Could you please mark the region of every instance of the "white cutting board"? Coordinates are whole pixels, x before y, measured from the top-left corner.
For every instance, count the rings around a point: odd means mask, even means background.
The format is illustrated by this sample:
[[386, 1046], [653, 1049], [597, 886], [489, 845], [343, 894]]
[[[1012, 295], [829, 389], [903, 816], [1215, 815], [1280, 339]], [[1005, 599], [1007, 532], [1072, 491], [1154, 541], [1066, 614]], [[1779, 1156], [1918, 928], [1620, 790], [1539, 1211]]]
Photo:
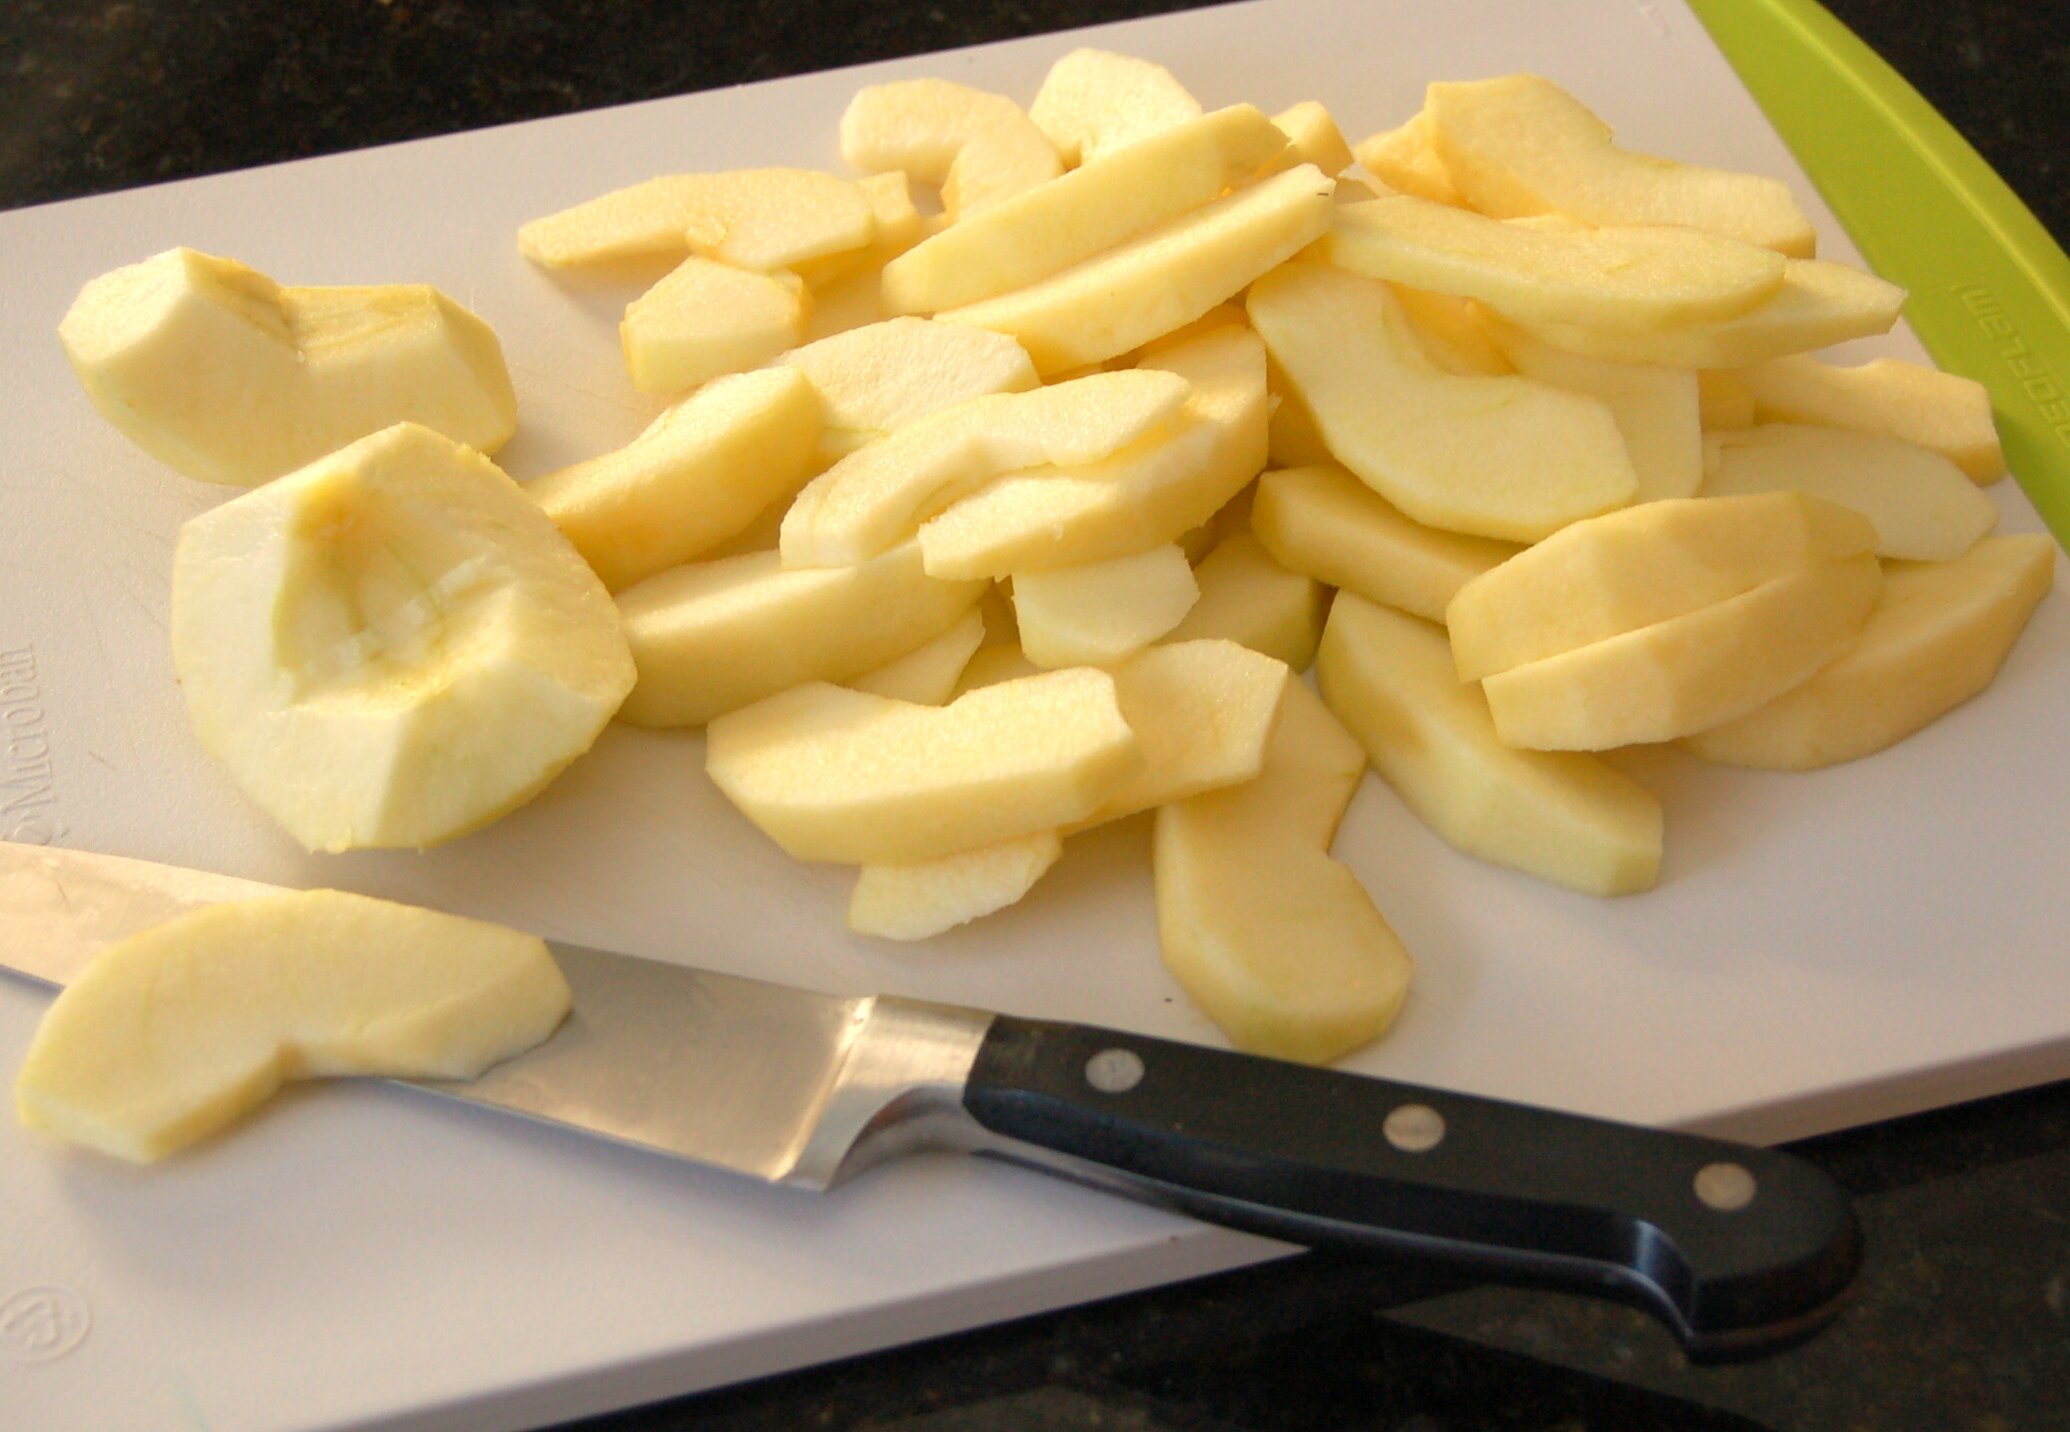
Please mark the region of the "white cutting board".
[[[700, 739], [616, 730], [537, 802], [485, 832], [436, 853], [309, 857], [268, 824], [200, 753], [188, 730], [165, 643], [168, 558], [178, 524], [225, 496], [158, 468], [94, 415], [61, 358], [53, 327], [84, 280], [177, 243], [234, 255], [290, 282], [434, 281], [499, 331], [520, 393], [522, 428], [502, 460], [521, 479], [629, 438], [651, 408], [627, 390], [614, 331], [626, 290], [546, 276], [516, 255], [519, 222], [654, 172], [774, 164], [838, 167], [836, 120], [857, 84], [936, 73], [1030, 98], [1048, 64], [1080, 39], [1057, 36], [263, 169], [0, 216], [0, 731], [0, 834], [304, 885], [340, 885], [499, 919], [560, 937], [846, 992], [887, 990], [1219, 1043], [1158, 965], [1143, 820], [1082, 838], [1023, 907], [917, 949], [867, 942], [844, 933], [845, 872], [794, 866], [722, 802], [702, 776]], [[0, 1121], [0, 1421], [34, 1429], [526, 1424], [704, 1387], [1272, 1256], [1284, 1250], [1001, 1167], [942, 1157], [890, 1167], [816, 1200], [371, 1085], [296, 1093], [231, 1137], [149, 1171], [60, 1150]], [[2070, 900], [2063, 877], [2070, 840], [2070, 597], [2051, 596], [1990, 693], [1889, 754], [1806, 778], [1725, 771], [1658, 754], [1633, 762], [1666, 798], [1669, 854], [1658, 891], [1608, 904], [1458, 857], [1369, 780], [1338, 842], [1419, 959], [1418, 982], [1398, 1029], [1351, 1067], [1618, 1117], [1778, 1140], [2070, 1073]], [[1411, 114], [1427, 80], [1537, 69], [1585, 96], [1638, 148], [1792, 177], [1832, 256], [1855, 254], [1693, 18], [1671, 4], [1270, 0], [1113, 27], [1099, 42], [1164, 62], [1208, 105], [1322, 98], [1354, 139]], [[0, 1067], [15, 1067], [46, 997], [0, 978]], [[2039, 525], [2010, 482], [1996, 488], [2010, 530]]]

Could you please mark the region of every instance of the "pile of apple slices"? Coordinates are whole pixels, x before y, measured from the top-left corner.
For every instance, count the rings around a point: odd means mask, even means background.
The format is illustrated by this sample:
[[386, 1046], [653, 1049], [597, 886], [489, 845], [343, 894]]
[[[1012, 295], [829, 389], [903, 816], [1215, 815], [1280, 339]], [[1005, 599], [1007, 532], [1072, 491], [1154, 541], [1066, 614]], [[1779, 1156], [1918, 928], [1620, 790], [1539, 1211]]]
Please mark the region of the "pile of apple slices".
[[[477, 454], [509, 432], [507, 381], [487, 330], [432, 294], [288, 289], [202, 255], [170, 255], [88, 286], [65, 337], [95, 403], [186, 472], [275, 482], [192, 523], [175, 574], [175, 645], [201, 737], [263, 805], [312, 847], [434, 843], [508, 810], [583, 751], [612, 712], [643, 727], [707, 727], [707, 771], [743, 814], [797, 859], [856, 865], [852, 929], [917, 939], [1015, 903], [1087, 826], [1155, 810], [1154, 868], [1164, 958], [1189, 993], [1241, 1047], [1327, 1061], [1379, 1035], [1402, 1007], [1411, 960], [1329, 844], [1367, 763], [1452, 845], [1553, 882], [1609, 896], [1651, 888], [1661, 867], [1661, 804], [1598, 753], [1673, 740], [1707, 760], [1799, 770], [1882, 750], [1988, 685], [2053, 576], [2048, 538], [1990, 536], [2003, 460], [1981, 386], [1903, 362], [1831, 367], [1809, 351], [1891, 328], [1904, 295], [1871, 274], [1815, 258], [1812, 229], [1782, 183], [1625, 152], [1579, 100], [1533, 75], [1431, 86], [1417, 116], [1353, 148], [1321, 105], [1207, 110], [1159, 65], [1088, 49], [1058, 61], [1029, 105], [942, 79], [864, 88], [839, 127], [855, 179], [788, 168], [659, 177], [525, 225], [520, 250], [550, 270], [661, 258], [675, 267], [627, 307], [620, 334], [633, 387], [679, 395], [632, 443], [516, 487]], [[483, 736], [497, 703], [538, 713], [521, 742]], [[249, 371], [198, 432], [199, 384]]]

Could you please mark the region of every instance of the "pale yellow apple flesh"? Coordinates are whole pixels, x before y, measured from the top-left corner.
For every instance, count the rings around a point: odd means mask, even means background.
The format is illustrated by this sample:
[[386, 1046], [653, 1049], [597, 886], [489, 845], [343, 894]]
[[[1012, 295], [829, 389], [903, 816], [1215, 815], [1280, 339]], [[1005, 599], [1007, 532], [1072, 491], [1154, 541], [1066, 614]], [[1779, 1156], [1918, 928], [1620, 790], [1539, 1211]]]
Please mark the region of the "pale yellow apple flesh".
[[1176, 329], [1232, 297], [1324, 234], [1330, 222], [1332, 181], [1310, 164], [1259, 181], [1134, 239], [1019, 290], [940, 312], [939, 319], [1008, 332], [1020, 341], [1045, 377], [1124, 354]]
[[1366, 753], [1313, 693], [1299, 682], [1289, 685], [1282, 717], [1257, 776], [1248, 782], [1159, 807], [1153, 853], [1161, 949], [1166, 967], [1238, 1049], [1273, 1057], [1325, 1064], [1373, 1040], [1392, 1024], [1405, 998], [1414, 964], [1351, 870], [1327, 855], [1332, 837], [1364, 773]]
[[1145, 369], [1173, 372], [1191, 384], [1188, 398], [1166, 429], [1091, 465], [1035, 469], [996, 480], [920, 526], [920, 539], [929, 572], [944, 577], [1002, 577], [1124, 556], [1174, 541], [1215, 514], [1256, 475], [1265, 461], [1267, 410], [1263, 345], [1242, 326], [1223, 326], [1144, 358]]
[[1625, 505], [1636, 491], [1637, 479], [1613, 418], [1602, 403], [1517, 377], [1461, 377], [1439, 371], [1425, 356], [1397, 299], [1384, 283], [1317, 262], [1286, 265], [1254, 283], [1247, 298], [1251, 321], [1310, 410], [1336, 459], [1406, 514], [1427, 525], [1505, 540], [1534, 541], [1575, 520]]
[[809, 473], [818, 450], [822, 411], [816, 389], [802, 371], [782, 366], [723, 377], [690, 394], [663, 412], [631, 444], [532, 480], [526, 489], [614, 592], [697, 556], [747, 527], [771, 503], [796, 491]]
[[923, 521], [996, 476], [1042, 465], [1096, 462], [1160, 428], [1187, 400], [1191, 385], [1179, 374], [1150, 368], [1094, 374], [1018, 393], [1000, 393], [970, 399], [917, 420], [852, 453], [805, 486], [785, 516], [779, 545], [787, 566], [840, 566], [863, 560], [911, 537]]
[[1503, 376], [1518, 370], [1491, 336], [1492, 322], [1478, 304], [1456, 296], [1396, 285], [1394, 291], [1426, 356], [1440, 369], [1461, 376]]
[[1312, 664], [1327, 610], [1328, 592], [1319, 581], [1281, 566], [1250, 531], [1237, 531], [1220, 542], [1194, 570], [1200, 598], [1165, 639], [1172, 642], [1213, 638], [1230, 640], [1286, 663], [1292, 671], [1303, 672]]
[[1769, 423], [1738, 431], [1713, 434], [1707, 440], [1705, 494], [1724, 496], [1791, 490], [1806, 492], [1864, 514], [1876, 528], [1880, 555], [1907, 560], [1946, 561], [1959, 557], [1998, 522], [1998, 507], [1949, 459], [1925, 448], [1884, 436], [1802, 424]]
[[1853, 511], [1803, 493], [1779, 492], [1759, 495], [1662, 500], [1578, 523], [1474, 578], [1457, 591], [1444, 613], [1460, 681], [1471, 681], [1697, 611], [1821, 562], [1873, 552], [1877, 538], [1870, 524]]
[[286, 1080], [336, 1076], [467, 1079], [551, 1036], [568, 1011], [571, 992], [542, 940], [504, 927], [328, 889], [210, 905], [143, 930], [101, 951], [47, 1009], [15, 1083], [18, 1114], [26, 1125], [134, 1163], [152, 1162], [221, 1129], [263, 1102]]
[[1697, 372], [1700, 420], [1704, 432], [1752, 427], [1758, 419], [1753, 390], [1742, 369], [1704, 369]]
[[1286, 137], [1255, 106], [1237, 105], [1194, 119], [958, 220], [885, 266], [882, 298], [893, 313], [930, 313], [983, 300], [1032, 284], [1202, 207], [1254, 176], [1286, 148]]
[[1855, 366], [1836, 366], [1805, 355], [1790, 355], [1745, 370], [1739, 375], [1751, 392], [1752, 410], [1744, 427], [1756, 421], [1817, 424], [1898, 439], [1940, 453], [1979, 483], [1995, 480], [2006, 472], [2003, 449], [1992, 416], [1990, 392], [1974, 379], [1887, 357]]
[[1455, 207], [1466, 202], [1450, 179], [1431, 144], [1429, 120], [1422, 110], [1396, 128], [1372, 135], [1352, 147], [1358, 162], [1391, 189]]
[[1990, 685], [2053, 579], [2057, 548], [2046, 534], [2021, 534], [1983, 539], [1953, 563], [1887, 565], [1881, 599], [1851, 646], [1808, 680], [1751, 713], [1685, 739], [1685, 747], [1705, 760], [1748, 767], [1801, 771], [1849, 761], [1881, 751], [1937, 720]]
[[896, 317], [848, 330], [784, 353], [780, 361], [805, 373], [820, 394], [824, 418], [820, 449], [830, 462], [913, 422], [968, 399], [994, 393], [1027, 391], [1040, 382], [1024, 350], [1007, 335], [912, 317]]
[[923, 940], [1012, 905], [1025, 896], [1062, 854], [1062, 837], [1054, 830], [1034, 832], [919, 864], [864, 866], [852, 892], [847, 919], [848, 927], [856, 933], [901, 941]]
[[1142, 764], [1141, 746], [1118, 706], [1114, 679], [1102, 670], [1076, 667], [973, 689], [942, 708], [910, 704], [819, 683], [804, 684], [713, 721], [707, 732], [707, 771], [720, 789], [748, 819], [794, 858], [861, 865], [914, 864], [1081, 820], [1090, 815]]
[[697, 386], [715, 377], [754, 367], [799, 343], [810, 301], [801, 280], [787, 272], [764, 274], [692, 256], [628, 306], [620, 328], [621, 343], [633, 387], [644, 394], [674, 392]]
[[1326, 107], [1313, 99], [1298, 103], [1272, 116], [1271, 123], [1288, 139], [1290, 167], [1295, 163], [1312, 163], [1327, 176], [1336, 176], [1356, 162], [1355, 156]]
[[1430, 84], [1424, 101], [1430, 140], [1448, 178], [1477, 210], [1502, 218], [1551, 213], [1566, 215], [1592, 225], [1658, 224], [1709, 231], [1801, 259], [1812, 256], [1815, 232], [1785, 184], [1770, 177], [1703, 168], [1624, 150], [1613, 145], [1610, 127], [1559, 86], [1538, 76], [1521, 74], [1480, 81]]
[[939, 186], [945, 211], [955, 221], [1060, 175], [1064, 165], [1055, 147], [1017, 104], [1004, 96], [942, 79], [928, 78], [865, 86], [853, 96], [839, 123], [842, 158], [865, 174], [899, 169], [918, 181]]
[[1251, 513], [1251, 530], [1277, 562], [1290, 571], [1434, 621], [1443, 621], [1447, 605], [1465, 583], [1506, 561], [1520, 550], [1515, 544], [1439, 530], [1411, 520], [1340, 466], [1326, 464], [1268, 471], [1259, 478]]
[[1730, 721], [1775, 699], [1837, 657], [1861, 630], [1877, 600], [1883, 578], [1873, 554], [1863, 554], [1819, 563], [1692, 612], [1490, 675], [1481, 682], [1497, 733], [1506, 744], [1540, 750], [1586, 751], [1673, 740]]
[[173, 563], [170, 630], [174, 661], [197, 735], [240, 788], [310, 850], [431, 846], [471, 831], [526, 802], [590, 746], [632, 686], [635, 671], [616, 610], [594, 573], [521, 488], [480, 455], [422, 427], [401, 423], [191, 520], [182, 528]]
[[1030, 106], [1029, 118], [1047, 136], [1067, 164], [1089, 164], [1106, 155], [1141, 142], [1202, 115], [1201, 106], [1165, 67], [1136, 57], [1090, 48], [1081, 48], [1066, 54], [1052, 65]]
[[713, 173], [663, 176], [611, 192], [522, 226], [518, 236], [519, 251], [531, 261], [553, 268], [593, 265], [634, 257], [696, 254], [746, 269], [769, 271], [860, 248], [872, 242], [874, 221], [870, 203], [855, 183], [824, 173], [786, 167]]
[[1688, 228], [1647, 227], [1547, 230], [1512, 224], [1408, 194], [1394, 194], [1338, 207], [1322, 251], [1331, 263], [1370, 277], [1481, 301], [1506, 316], [1522, 320], [1622, 329], [1651, 329], [1733, 317], [1780, 290], [1786, 260], [1771, 251]]
[[57, 330], [70, 363], [96, 408], [139, 447], [189, 478], [243, 487], [263, 483], [396, 422], [413, 421], [490, 454], [514, 431], [517, 405], [499, 344], [489, 326], [430, 286], [285, 287], [240, 263], [180, 247], [94, 279], [80, 291]]
[[983, 642], [986, 633], [982, 614], [973, 607], [940, 635], [925, 642], [903, 655], [841, 684], [863, 692], [919, 704], [942, 705], [954, 696], [968, 663]]
[[1018, 632], [1023, 652], [1039, 666], [1109, 665], [1149, 645], [1175, 628], [1198, 599], [1200, 592], [1183, 551], [1173, 543], [1136, 554], [1047, 571], [1017, 574], [1011, 583]]
[[796, 262], [787, 267], [818, 294], [857, 279], [866, 279], [874, 290], [883, 266], [921, 241], [928, 233], [929, 220], [919, 212], [908, 176], [903, 171], [895, 170], [863, 177], [855, 182], [872, 215], [872, 235], [866, 245]]
[[1333, 604], [1316, 665], [1321, 691], [1330, 708], [1363, 745], [1375, 770], [1431, 830], [1462, 851], [1586, 893], [1611, 896], [1650, 889], [1658, 879], [1663, 827], [1661, 806], [1655, 796], [1598, 758], [1580, 753], [1518, 750], [1500, 740], [1480, 688], [1457, 680], [1443, 629], [1341, 591]]
[[941, 581], [925, 575], [917, 546], [910, 541], [866, 562], [841, 568], [785, 569], [774, 550], [679, 566], [626, 590], [617, 598], [639, 679], [619, 714], [630, 723], [651, 727], [695, 726], [806, 681], [850, 682], [942, 635], [976, 605], [983, 583]]

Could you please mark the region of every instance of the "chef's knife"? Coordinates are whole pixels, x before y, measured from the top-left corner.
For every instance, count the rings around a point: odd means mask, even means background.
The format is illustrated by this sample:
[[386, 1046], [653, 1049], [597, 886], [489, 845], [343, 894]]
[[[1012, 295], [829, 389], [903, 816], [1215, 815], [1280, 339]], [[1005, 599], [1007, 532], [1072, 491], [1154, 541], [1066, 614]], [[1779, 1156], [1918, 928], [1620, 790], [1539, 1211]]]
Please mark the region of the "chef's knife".
[[[838, 997], [665, 963], [556, 944], [553, 951], [573, 990], [573, 1012], [552, 1039], [469, 1082], [415, 1082], [416, 1089], [535, 1118], [776, 1183], [825, 1190], [876, 1161], [925, 1146], [997, 1157], [1291, 1242], [1437, 1258], [1503, 1280], [1555, 1285], [1632, 1302], [1660, 1316], [1695, 1360], [1750, 1356], [1801, 1341], [1833, 1317], [1859, 1259], [1858, 1231], [1847, 1197], [1812, 1165], [1778, 1152], [1106, 1030], [884, 996]], [[275, 892], [255, 882], [104, 856], [0, 842], [0, 968], [62, 986], [106, 943], [199, 905]]]

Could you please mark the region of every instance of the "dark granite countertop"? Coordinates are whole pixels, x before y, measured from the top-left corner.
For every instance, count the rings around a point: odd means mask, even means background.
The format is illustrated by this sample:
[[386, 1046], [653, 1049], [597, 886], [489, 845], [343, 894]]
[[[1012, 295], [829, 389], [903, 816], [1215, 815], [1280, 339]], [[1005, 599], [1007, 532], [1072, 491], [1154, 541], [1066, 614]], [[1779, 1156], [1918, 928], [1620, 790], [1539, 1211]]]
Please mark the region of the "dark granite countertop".
[[[2057, 1085], [1816, 1140], [1800, 1147], [1855, 1194], [1870, 1249], [1854, 1306], [1812, 1345], [1759, 1364], [1692, 1370], [1643, 1317], [1552, 1295], [1471, 1287], [1425, 1270], [1309, 1256], [600, 1419], [593, 1429], [1129, 1429], [1133, 1432], [1353, 1428], [1406, 1432], [1769, 1429], [2070, 1429], [2070, 1085]], [[1184, 0], [981, 0], [963, 5], [764, 0], [666, 6], [579, 0], [489, 5], [446, 0], [12, 0], [0, 9], [0, 207], [19, 206], [272, 161], [1178, 8]], [[2069, 4], [1833, 0], [1831, 7], [1912, 81], [1976, 144], [2060, 239], [2070, 235]]]

